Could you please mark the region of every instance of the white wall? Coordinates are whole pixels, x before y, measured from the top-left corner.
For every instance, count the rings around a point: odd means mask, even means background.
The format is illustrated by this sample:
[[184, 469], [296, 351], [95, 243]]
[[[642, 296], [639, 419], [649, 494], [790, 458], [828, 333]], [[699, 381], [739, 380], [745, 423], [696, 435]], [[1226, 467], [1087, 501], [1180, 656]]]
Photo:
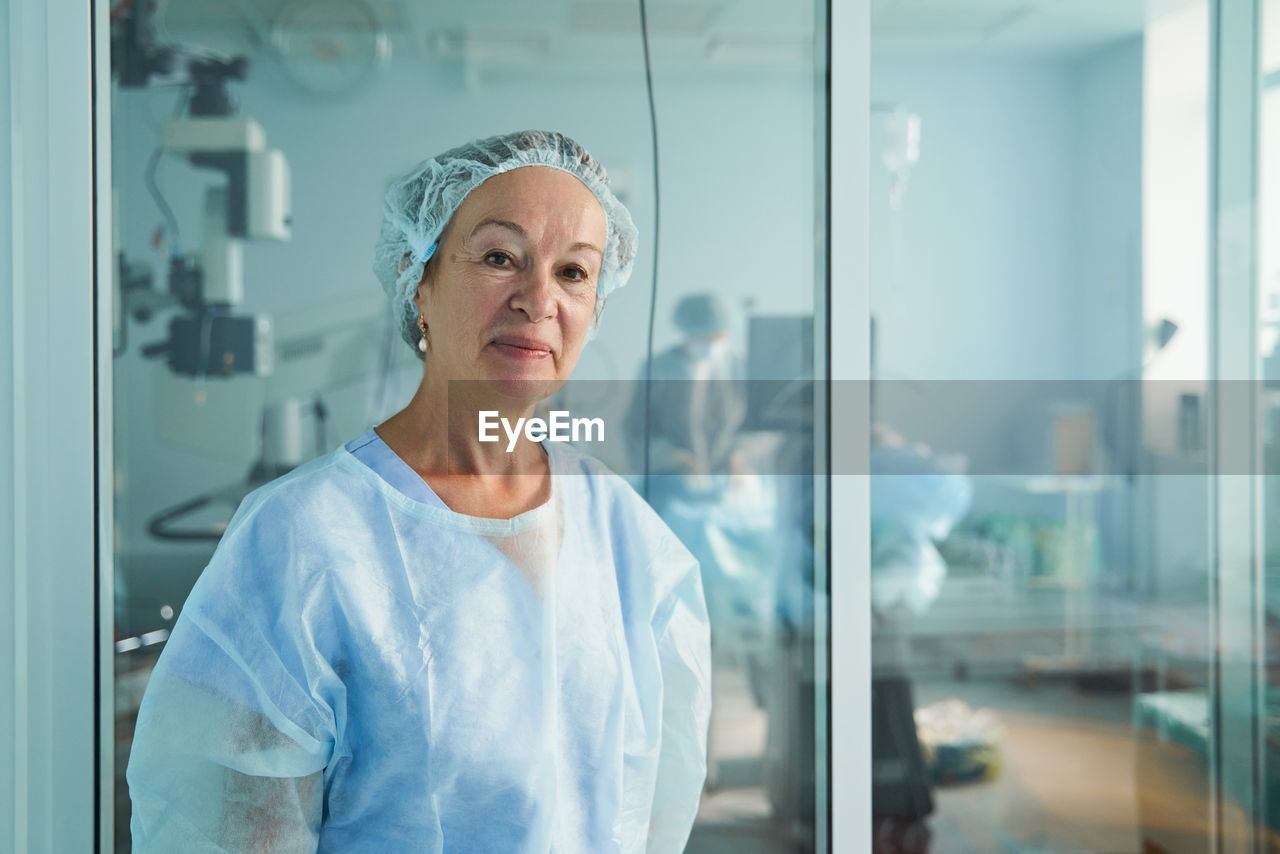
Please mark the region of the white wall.
[[911, 174], [903, 208], [895, 217], [889, 212], [887, 171], [872, 164], [872, 311], [877, 320], [877, 368], [890, 378], [980, 380], [1071, 378], [1074, 374], [1069, 317], [1073, 314], [1070, 235], [1070, 159], [1074, 128], [1068, 105], [1070, 77], [1061, 64], [1028, 61], [873, 62], [872, 101], [899, 104], [922, 117], [921, 155]]
[[1144, 72], [1143, 204], [1147, 212], [1143, 240], [1144, 315], [1149, 323], [1166, 316], [1179, 324], [1178, 332], [1167, 348], [1151, 359], [1144, 386], [1144, 440], [1153, 451], [1151, 463], [1156, 473], [1143, 482], [1146, 536], [1144, 561], [1153, 568], [1152, 586], [1161, 596], [1195, 602], [1208, 601], [1211, 560], [1209, 536], [1212, 509], [1210, 485], [1203, 453], [1198, 461], [1178, 452], [1178, 394], [1183, 391], [1204, 395], [1209, 371], [1209, 310], [1210, 184], [1213, 170], [1210, 158], [1210, 4], [1198, 2], [1153, 20], [1148, 28]]
[[1069, 108], [1073, 121], [1070, 214], [1074, 230], [1072, 247], [1074, 327], [1073, 334], [1078, 378], [1105, 380], [1120, 376], [1135, 377], [1141, 365], [1143, 343], [1142, 284], [1142, 174], [1143, 38], [1135, 37], [1100, 48], [1074, 60], [1069, 67]]
[[922, 117], [921, 156], [911, 173], [903, 209], [895, 215], [888, 204], [888, 171], [873, 162], [873, 310], [878, 322], [878, 366], [888, 378], [979, 380], [1107, 379], [1134, 367], [1134, 344], [1140, 324], [1141, 126], [1142, 48], [1137, 38], [1066, 60], [988, 59], [876, 62], [873, 66], [873, 100], [900, 105]]
[[[1056, 396], [1092, 404], [1102, 420], [1109, 405], [1105, 383], [1073, 383], [1070, 388], [1034, 380], [1101, 381], [1137, 377], [1141, 365], [1142, 319], [1141, 298], [1143, 44], [1138, 36], [1063, 58], [884, 59], [873, 63], [873, 101], [919, 114], [921, 121], [920, 161], [911, 171], [902, 209], [894, 212], [889, 203], [889, 173], [879, 162], [872, 161], [872, 311], [877, 320], [877, 376], [889, 385], [898, 380], [969, 381], [960, 393], [934, 384], [914, 391], [883, 388], [883, 400], [896, 393], [901, 403], [879, 411], [909, 438], [941, 450], [964, 452], [979, 473], [1047, 472], [1050, 425], [1046, 410]], [[1127, 493], [1102, 498], [1104, 565], [1128, 574], [1133, 558], [1129, 498]], [[1061, 499], [1036, 499], [989, 479], [980, 479], [974, 511], [1061, 515]], [[873, 123], [873, 155], [883, 141], [883, 121]]]
[[[1133, 388], [1129, 383], [1141, 378], [1144, 349], [1142, 298], [1142, 246], [1143, 220], [1142, 179], [1143, 38], [1133, 37], [1095, 50], [1072, 61], [1069, 107], [1075, 120], [1072, 179], [1073, 258], [1076, 294], [1072, 321], [1079, 378], [1102, 381], [1096, 393], [1104, 439], [1118, 469], [1128, 468], [1123, 457], [1138, 428], [1136, 403], [1131, 409], [1120, 404]], [[1109, 581], [1137, 591], [1146, 587], [1146, 571], [1136, 566], [1142, 551], [1136, 537], [1134, 519], [1142, 516], [1135, 503], [1140, 492], [1129, 488], [1103, 493], [1097, 503], [1103, 566]]]

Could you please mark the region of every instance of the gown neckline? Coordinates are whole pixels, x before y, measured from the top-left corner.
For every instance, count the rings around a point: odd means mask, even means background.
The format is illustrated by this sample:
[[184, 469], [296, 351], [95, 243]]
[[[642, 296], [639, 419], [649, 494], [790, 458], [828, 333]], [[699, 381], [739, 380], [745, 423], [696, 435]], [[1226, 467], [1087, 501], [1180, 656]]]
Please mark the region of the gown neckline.
[[481, 517], [460, 513], [449, 508], [424, 479], [388, 445], [371, 426], [364, 434], [340, 447], [336, 453], [339, 462], [358, 471], [397, 504], [418, 515], [451, 525], [489, 534], [505, 534], [514, 533], [541, 521], [553, 512], [558, 498], [557, 478], [559, 457], [546, 442], [540, 443], [547, 455], [551, 477], [550, 496], [546, 502], [510, 518]]

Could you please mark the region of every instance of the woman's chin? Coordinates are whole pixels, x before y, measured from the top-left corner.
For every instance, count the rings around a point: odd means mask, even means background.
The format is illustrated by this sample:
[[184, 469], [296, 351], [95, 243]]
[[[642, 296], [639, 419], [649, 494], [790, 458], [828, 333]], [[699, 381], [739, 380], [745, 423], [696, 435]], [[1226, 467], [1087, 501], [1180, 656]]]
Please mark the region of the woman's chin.
[[517, 373], [507, 373], [487, 378], [485, 384], [493, 395], [516, 402], [529, 403], [537, 403], [553, 395], [564, 382], [554, 377]]

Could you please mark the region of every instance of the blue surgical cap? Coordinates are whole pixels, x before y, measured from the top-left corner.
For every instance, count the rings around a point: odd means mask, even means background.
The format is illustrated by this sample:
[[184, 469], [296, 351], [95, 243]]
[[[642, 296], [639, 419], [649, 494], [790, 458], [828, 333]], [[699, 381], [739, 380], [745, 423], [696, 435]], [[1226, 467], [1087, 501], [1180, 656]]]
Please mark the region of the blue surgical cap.
[[723, 300], [711, 294], [694, 294], [684, 298], [678, 303], [674, 312], [674, 319], [677, 326], [684, 334], [691, 336], [706, 335], [726, 331], [729, 325], [729, 311]]
[[450, 150], [421, 163], [391, 186], [386, 195], [380, 235], [376, 246], [373, 270], [392, 302], [404, 339], [413, 347], [417, 342], [417, 309], [413, 300], [425, 265], [438, 246], [442, 231], [469, 193], [490, 177], [525, 166], [543, 166], [558, 169], [577, 177], [596, 196], [607, 217], [607, 236], [603, 264], [597, 287], [597, 314], [609, 292], [625, 284], [631, 274], [639, 235], [625, 206], [615, 197], [608, 184], [606, 171], [581, 145], [561, 133], [544, 131], [521, 131], [477, 140]]

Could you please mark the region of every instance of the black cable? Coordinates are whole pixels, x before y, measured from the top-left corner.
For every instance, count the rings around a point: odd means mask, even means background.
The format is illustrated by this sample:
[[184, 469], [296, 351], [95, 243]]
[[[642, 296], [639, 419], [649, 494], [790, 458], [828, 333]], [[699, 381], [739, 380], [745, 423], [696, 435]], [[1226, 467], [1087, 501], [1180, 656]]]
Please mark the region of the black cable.
[[647, 502], [650, 496], [651, 444], [652, 423], [650, 418], [651, 404], [653, 349], [658, 283], [660, 191], [659, 180], [659, 154], [657, 122], [648, 34], [646, 0], [639, 0], [639, 5], [646, 85], [650, 117], [653, 170], [654, 224], [653, 247], [653, 279], [648, 324], [644, 386], [644, 415], [643, 494]]
[[163, 150], [158, 145], [153, 151], [148, 163], [145, 175], [145, 182], [147, 189], [156, 205], [166, 220], [166, 226], [170, 234], [172, 242], [176, 244], [179, 237], [179, 228], [175, 215], [161, 192], [156, 180], [156, 172]]
[[[112, 354], [113, 359], [121, 356], [128, 350], [128, 313], [124, 306], [124, 300], [122, 295], [119, 322], [119, 343], [113, 341]], [[114, 274], [117, 278], [118, 286], [123, 290], [125, 282], [125, 274], [123, 254], [119, 253], [115, 259], [115, 270]]]
[[[162, 148], [158, 145], [154, 150], [148, 163], [145, 178], [146, 186], [155, 203], [164, 217], [173, 243], [177, 244], [180, 234], [177, 219], [162, 193], [156, 180], [156, 175], [160, 159], [163, 154]], [[184, 115], [191, 98], [192, 87], [184, 87], [175, 103], [174, 118]]]
[[[160, 191], [156, 178], [159, 161], [164, 151], [158, 145], [154, 150], [148, 162], [144, 179], [146, 187], [166, 221], [166, 226], [170, 232], [172, 241], [176, 245], [179, 238], [179, 229], [175, 215]], [[122, 315], [120, 319], [120, 342], [113, 346], [113, 358], [121, 357], [127, 350], [128, 340], [128, 312], [122, 308]], [[183, 114], [190, 99], [190, 88], [182, 92], [175, 105], [174, 115], [179, 116]], [[123, 257], [117, 263], [117, 275], [123, 288], [125, 281], [125, 271]], [[133, 0], [125, 0], [117, 9], [132, 5]]]
[[147, 531], [153, 538], [169, 541], [219, 542], [223, 532], [222, 527], [210, 526], [199, 528], [182, 528], [172, 527], [171, 523], [211, 504], [214, 499], [212, 494], [205, 494], [181, 503], [158, 513], [148, 520]]

